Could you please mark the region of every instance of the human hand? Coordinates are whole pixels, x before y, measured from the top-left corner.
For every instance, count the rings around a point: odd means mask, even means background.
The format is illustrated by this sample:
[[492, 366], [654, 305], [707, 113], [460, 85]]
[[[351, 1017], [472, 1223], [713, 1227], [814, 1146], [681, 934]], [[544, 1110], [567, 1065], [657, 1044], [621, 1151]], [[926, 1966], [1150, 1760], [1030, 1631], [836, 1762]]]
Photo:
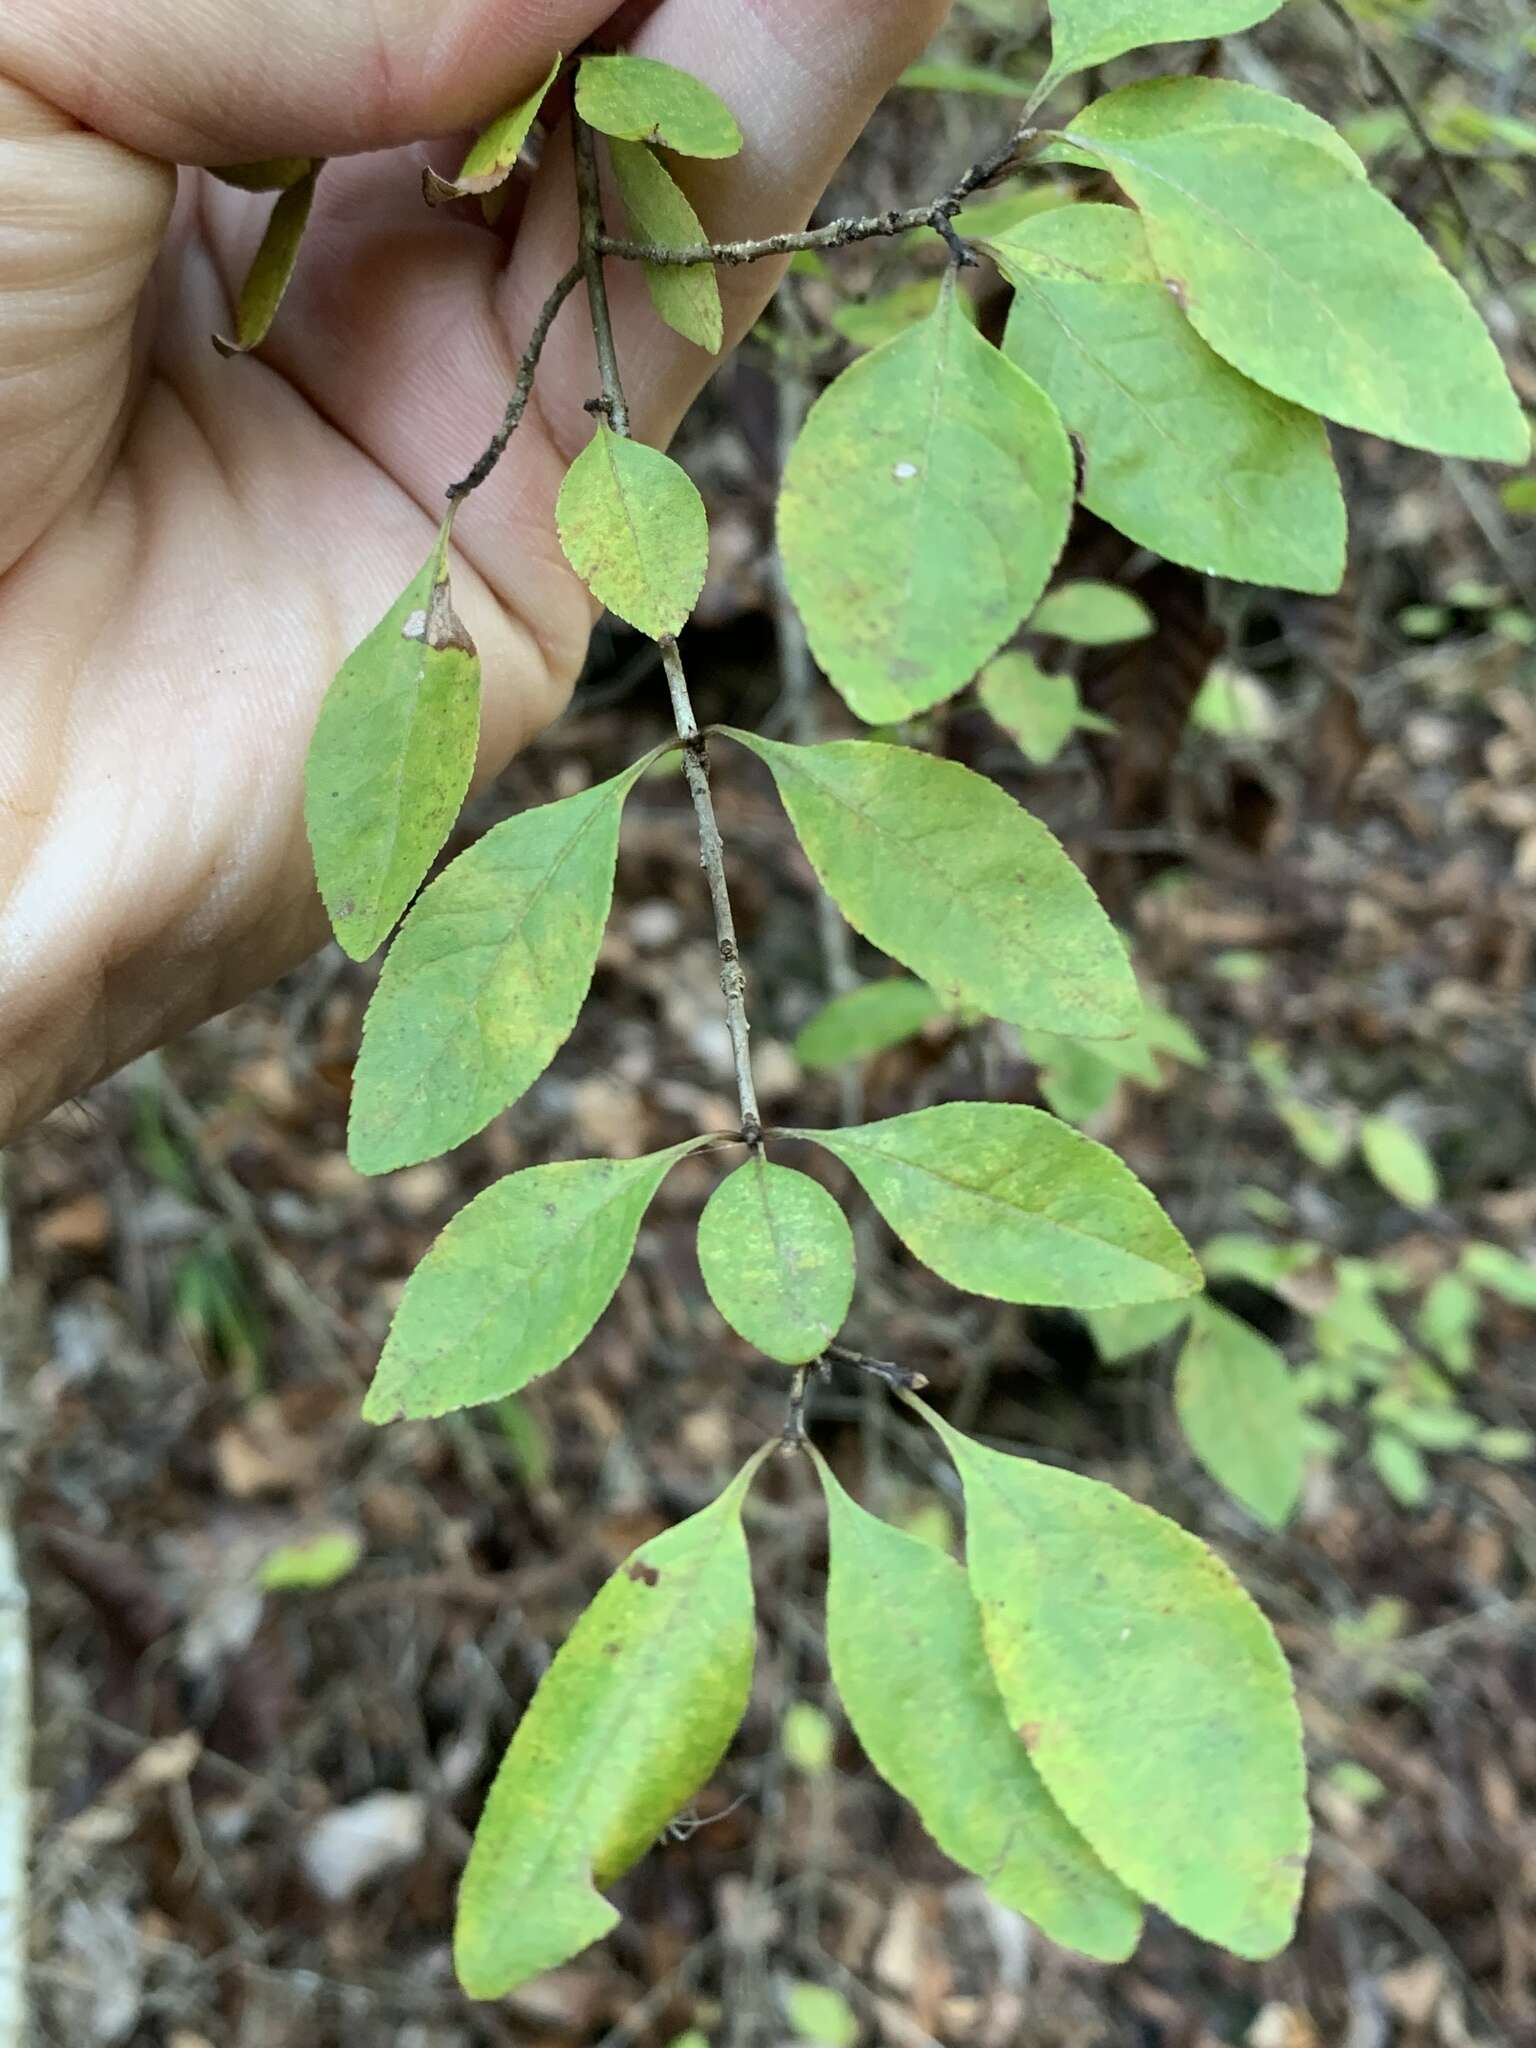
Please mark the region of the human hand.
[[[0, 1139], [137, 1054], [229, 1006], [295, 964], [325, 936], [301, 817], [302, 761], [327, 680], [428, 554], [446, 483], [468, 466], [498, 418], [540, 304], [573, 255], [577, 229], [570, 151], [553, 139], [511, 241], [424, 209], [418, 142], [471, 130], [531, 88], [553, 55], [599, 30], [706, 77], [734, 108], [748, 137], [741, 157], [685, 172], [705, 225], [735, 238], [801, 225], [897, 70], [932, 33], [947, 0], [662, 0], [612, 16], [612, 0], [202, 0], [117, 0], [83, 11], [66, 0], [12, 0], [0, 20], [0, 491]], [[483, 783], [562, 707], [582, 663], [593, 607], [560, 555], [551, 514], [564, 468], [592, 431], [582, 406], [598, 386], [586, 309], [579, 298], [561, 314], [513, 450], [455, 522], [455, 598], [484, 659]], [[327, 164], [296, 278], [260, 357], [224, 362], [213, 350], [271, 204], [174, 168], [300, 155], [345, 159]], [[637, 434], [664, 444], [713, 364], [658, 323], [631, 266], [613, 278], [614, 307]], [[728, 343], [751, 325], [775, 278], [766, 268], [725, 273]]]

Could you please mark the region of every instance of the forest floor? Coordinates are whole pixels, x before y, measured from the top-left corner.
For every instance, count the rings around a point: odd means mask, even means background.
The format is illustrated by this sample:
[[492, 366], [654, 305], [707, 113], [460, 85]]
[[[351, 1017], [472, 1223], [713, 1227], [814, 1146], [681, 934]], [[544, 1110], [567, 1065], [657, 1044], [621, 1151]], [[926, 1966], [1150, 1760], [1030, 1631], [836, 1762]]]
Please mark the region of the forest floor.
[[[570, 1365], [503, 1408], [375, 1431], [358, 1405], [404, 1281], [448, 1218], [501, 1173], [548, 1158], [639, 1154], [735, 1122], [714, 944], [684, 789], [649, 778], [626, 814], [614, 917], [577, 1035], [521, 1105], [447, 1160], [365, 1182], [345, 1162], [347, 1084], [373, 974], [333, 954], [55, 1116], [11, 1152], [5, 1186], [13, 1274], [0, 1331], [36, 1659], [35, 1989], [39, 2043], [136, 2048], [664, 2048], [691, 2028], [729, 2048], [815, 2039], [807, 1984], [836, 1994], [827, 2036], [915, 2048], [1517, 2048], [1536, 2039], [1536, 1486], [1516, 1433], [1536, 1427], [1536, 1309], [1487, 1293], [1454, 1401], [1506, 1448], [1431, 1451], [1416, 1505], [1371, 1454], [1366, 1394], [1330, 1405], [1299, 1513], [1282, 1535], [1265, 1532], [1196, 1466], [1175, 1425], [1168, 1348], [1110, 1367], [1074, 1318], [979, 1302], [945, 1288], [857, 1210], [861, 1281], [850, 1341], [929, 1375], [936, 1405], [976, 1433], [1111, 1479], [1213, 1541], [1267, 1608], [1296, 1667], [1312, 1764], [1317, 1843], [1297, 1944], [1270, 1965], [1237, 1963], [1156, 1918], [1133, 1961], [1106, 1969], [1057, 1950], [952, 1868], [866, 1766], [829, 1688], [819, 1634], [824, 1524], [803, 1460], [776, 1460], [753, 1497], [761, 1652], [746, 1728], [696, 1812], [618, 1888], [624, 1926], [610, 1941], [498, 2007], [473, 2006], [454, 1988], [447, 1945], [455, 1883], [490, 1772], [540, 1673], [586, 1599], [634, 1544], [699, 1505], [786, 1418], [786, 1375], [730, 1337], [703, 1293], [692, 1240], [718, 1164], [689, 1159], [664, 1184], [614, 1306]], [[930, 721], [924, 742], [993, 774], [1064, 837], [1129, 931], [1144, 984], [1193, 1033], [1201, 1054], [1115, 1086], [1086, 1122], [1150, 1184], [1197, 1247], [1233, 1233], [1303, 1253], [1260, 1286], [1239, 1248], [1221, 1296], [1307, 1365], [1321, 1314], [1363, 1270], [1403, 1330], [1470, 1243], [1529, 1257], [1536, 1240], [1536, 533], [1482, 476], [1376, 446], [1346, 445], [1356, 550], [1346, 597], [1327, 604], [1205, 589], [1082, 529], [1070, 566], [1132, 579], [1158, 619], [1154, 638], [1093, 658], [1081, 681], [1120, 735], [1036, 770], [967, 698]], [[1037, 1103], [1042, 1077], [1005, 1027], [938, 1024], [853, 1071], [809, 1071], [793, 1044], [845, 968], [766, 776], [723, 748], [714, 764], [755, 1014], [759, 1088], [769, 1115], [815, 1126], [971, 1095]], [[702, 719], [848, 733], [847, 714], [782, 660], [770, 544], [782, 385], [768, 349], [750, 346], [700, 405], [681, 450], [711, 504], [715, 566], [688, 650]], [[471, 811], [449, 852], [504, 815], [603, 779], [664, 736], [665, 692], [645, 647], [604, 628], [572, 712]], [[944, 1539], [956, 1532], [953, 1477], [880, 1386], [840, 1379], [811, 1391], [815, 1440], [868, 1505]], [[866, 147], [854, 183], [876, 205], [926, 189], [912, 165], [960, 158], [988, 103], [944, 103]], [[1383, 1109], [1421, 1138], [1439, 1169], [1434, 1199], [1405, 1206], [1359, 1160], [1309, 1157], [1307, 1111], [1344, 1133]], [[1342, 118], [1362, 82], [1315, 31], [1254, 45], [1297, 95]], [[329, 1586], [264, 1589], [264, 1561], [335, 1533], [355, 1541], [357, 1561]], [[1440, 205], [1434, 171], [1405, 147], [1382, 174], [1420, 219]], [[890, 258], [851, 255], [849, 289], [873, 290]]]

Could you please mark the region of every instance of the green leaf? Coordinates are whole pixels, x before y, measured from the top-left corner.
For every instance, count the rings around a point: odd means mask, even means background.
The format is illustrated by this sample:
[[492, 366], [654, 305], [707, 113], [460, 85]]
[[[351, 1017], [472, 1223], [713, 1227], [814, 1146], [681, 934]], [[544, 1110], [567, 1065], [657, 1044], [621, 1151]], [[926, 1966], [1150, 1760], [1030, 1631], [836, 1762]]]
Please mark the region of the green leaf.
[[284, 191], [310, 174], [318, 160], [308, 157], [263, 160], [219, 167], [210, 167], [210, 174], [221, 182], [237, 189], [254, 192]]
[[909, 66], [896, 81], [901, 88], [966, 94], [1022, 100], [1029, 96], [1031, 88], [1028, 83], [983, 66], [950, 60], [930, 59]]
[[977, 1604], [961, 1567], [939, 1550], [872, 1517], [848, 1497], [819, 1456], [816, 1461], [827, 1501], [831, 1544], [827, 1597], [827, 1640], [831, 1674], [853, 1728], [876, 1771], [915, 1807], [926, 1829], [946, 1854], [982, 1879], [993, 1898], [1032, 1919], [1052, 1939], [1100, 1960], [1121, 1961], [1134, 1949], [1142, 1924], [1139, 1903], [1106, 1869], [1050, 1798], [1009, 1721], [987, 1660]]
[[1053, 57], [1043, 92], [1067, 77], [1149, 45], [1224, 36], [1250, 28], [1276, 12], [1283, 0], [1051, 0]]
[[1433, 1208], [1440, 1196], [1439, 1176], [1432, 1157], [1414, 1133], [1388, 1115], [1365, 1117], [1359, 1129], [1359, 1146], [1365, 1162], [1382, 1188], [1406, 1207], [1421, 1211]]
[[943, 1014], [942, 1002], [926, 984], [899, 976], [867, 984], [832, 1000], [799, 1032], [792, 1050], [802, 1065], [817, 1069], [827, 1069], [880, 1053], [915, 1037], [931, 1019]]
[[[1353, 176], [1364, 179], [1367, 174], [1361, 159], [1335, 127], [1295, 101], [1278, 94], [1226, 80], [1186, 77], [1153, 79], [1121, 88], [1097, 99], [1071, 118], [1073, 133], [1109, 142], [1135, 142], [1198, 129], [1257, 126], [1286, 131], [1327, 151]], [[1086, 161], [1070, 149], [1042, 151], [1042, 160]]]
[[1432, 1477], [1422, 1453], [1413, 1445], [1392, 1430], [1378, 1429], [1371, 1435], [1369, 1446], [1370, 1460], [1381, 1482], [1391, 1496], [1402, 1506], [1410, 1508], [1422, 1507], [1429, 1501], [1433, 1488]]
[[1232, 366], [1287, 399], [1359, 429], [1447, 455], [1523, 463], [1531, 436], [1494, 344], [1464, 293], [1400, 212], [1328, 150], [1266, 125], [1191, 130], [1121, 143], [1068, 133], [1110, 172], [1142, 212], [1154, 258], [1197, 331]]
[[1322, 421], [1274, 396], [1229, 366], [1195, 332], [1153, 266], [1141, 223], [1126, 207], [1080, 205], [1039, 216], [988, 243], [1016, 292], [1004, 344], [1007, 353], [1041, 383], [1084, 448], [1083, 505], [1139, 543], [1203, 573], [1318, 592], [1336, 589], [1343, 574], [1346, 525], [1344, 502]]
[[494, 1780], [465, 1871], [455, 1930], [455, 1960], [461, 1984], [473, 1999], [498, 1999], [604, 1936], [620, 1917], [598, 1893], [631, 1867], [717, 1768], [746, 1708], [754, 1658], [753, 1595], [740, 1510], [761, 1452], [713, 1505], [644, 1545], [613, 1575], [578, 1622], [541, 1681]]
[[[710, 240], [688, 199], [656, 154], [645, 144], [617, 141], [610, 143], [610, 156], [634, 239], [655, 248], [688, 248]], [[644, 265], [651, 300], [662, 320], [679, 334], [715, 355], [723, 346], [723, 308], [718, 280], [713, 265]]]
[[1285, 1125], [1298, 1148], [1310, 1162], [1326, 1172], [1336, 1170], [1348, 1157], [1356, 1140], [1353, 1122], [1347, 1111], [1319, 1108], [1300, 1097], [1283, 1095], [1274, 1097], [1273, 1106], [1276, 1114]]
[[388, 613], [342, 664], [321, 705], [305, 768], [305, 813], [318, 884], [340, 945], [354, 960], [377, 950], [409, 903], [445, 842], [469, 788], [479, 727], [480, 665], [472, 643], [453, 607], [447, 562], [451, 513], [427, 562]]
[[[910, 281], [876, 297], [839, 306], [830, 317], [833, 330], [861, 349], [872, 349], [900, 336], [929, 317], [935, 309], [943, 286], [941, 279], [925, 278]], [[970, 301], [962, 295], [960, 301], [963, 308], [969, 307]]]
[[428, 1418], [501, 1398], [564, 1363], [589, 1334], [628, 1268], [643, 1215], [670, 1168], [703, 1141], [693, 1141], [644, 1158], [552, 1163], [505, 1176], [470, 1202], [446, 1228], [408, 1281], [362, 1411], [369, 1422]]
[[952, 1103], [852, 1129], [794, 1133], [826, 1148], [847, 1165], [886, 1221], [916, 1257], [956, 1287], [996, 1299], [1084, 1309], [1179, 1298], [1199, 1292], [1202, 1276], [1186, 1244], [1147, 1191], [1112, 1153], [1040, 1111], [1013, 1105]]
[[[323, 160], [310, 160], [310, 168], [281, 190], [238, 297], [234, 338], [215, 333], [211, 338], [216, 351], [227, 357], [254, 351], [265, 340], [292, 276], [310, 214]], [[277, 176], [280, 166], [275, 163], [262, 168]]]
[[715, 1307], [734, 1330], [766, 1355], [788, 1365], [801, 1365], [820, 1357], [837, 1337], [851, 1306], [855, 1279], [854, 1241], [847, 1220], [834, 1198], [812, 1178], [757, 1156], [747, 1161], [718, 1186], [706, 1206], [699, 1225], [698, 1256], [705, 1283]]
[[1145, 603], [1132, 592], [1097, 580], [1078, 580], [1059, 585], [1045, 597], [1028, 622], [1031, 633], [1061, 638], [1083, 646], [1100, 647], [1147, 637], [1155, 630], [1155, 622]]
[[1482, 1455], [1496, 1462], [1511, 1463], [1523, 1463], [1536, 1455], [1536, 1437], [1529, 1431], [1513, 1427], [1503, 1427], [1484, 1431], [1478, 1440], [1478, 1448]]
[[428, 168], [422, 173], [423, 193], [427, 203], [434, 206], [469, 197], [482, 197], [497, 190], [512, 174], [545, 98], [557, 78], [564, 58], [557, 52], [546, 76], [530, 95], [496, 118], [480, 132], [464, 159], [456, 180], [446, 180]]
[[323, 1590], [339, 1582], [353, 1570], [362, 1556], [363, 1544], [355, 1531], [333, 1530], [301, 1543], [283, 1546], [269, 1553], [260, 1567], [259, 1582], [265, 1591]]
[[702, 498], [686, 473], [664, 453], [618, 435], [600, 421], [594, 439], [577, 458], [562, 485], [557, 506], [558, 535], [567, 558], [601, 603], [636, 629], [658, 640], [679, 633], [702, 591], [708, 563], [708, 521]]
[[623, 801], [655, 753], [611, 780], [563, 800], [523, 812], [494, 828], [436, 879], [415, 905], [390, 952], [366, 1016], [351, 1105], [348, 1152], [358, 1170], [372, 1175], [422, 1161], [467, 1140], [537, 1081], [574, 1027], [587, 994], [610, 909]]
[[1108, 1365], [1120, 1364], [1164, 1341], [1181, 1326], [1190, 1312], [1188, 1304], [1164, 1302], [1086, 1312], [1084, 1318], [1101, 1361]]
[[1072, 676], [1047, 673], [1029, 654], [1015, 650], [1000, 655], [984, 669], [978, 683], [978, 697], [983, 706], [1032, 763], [1050, 766], [1077, 730], [1111, 731], [1110, 722], [1082, 709], [1077, 683]]
[[1072, 1035], [1113, 1037], [1134, 1027], [1140, 999], [1123, 944], [1082, 875], [1050, 833], [995, 784], [960, 765], [899, 746], [866, 741], [794, 747], [731, 728], [721, 728], [769, 766], [798, 838], [824, 887], [857, 931], [931, 985], [948, 1007], [971, 1006], [1004, 1019]]
[[727, 106], [710, 87], [688, 73], [656, 60], [626, 54], [583, 57], [577, 75], [575, 101], [579, 115], [602, 134], [623, 140], [654, 143], [694, 158], [721, 159], [735, 156], [743, 146], [743, 133]]
[[783, 1754], [804, 1775], [815, 1778], [825, 1776], [833, 1767], [835, 1760], [836, 1736], [832, 1723], [820, 1708], [805, 1700], [795, 1700], [786, 1708], [781, 1725], [780, 1742]]
[[1471, 1372], [1475, 1362], [1474, 1338], [1481, 1314], [1481, 1301], [1474, 1284], [1464, 1273], [1450, 1272], [1438, 1276], [1427, 1291], [1415, 1324], [1418, 1336], [1451, 1373], [1461, 1377]]
[[986, 1649], [1011, 1722], [1056, 1803], [1123, 1883], [1200, 1936], [1249, 1959], [1273, 1956], [1292, 1938], [1309, 1840], [1300, 1719], [1285, 1659], [1263, 1615], [1222, 1561], [1185, 1530], [1111, 1488], [1068, 1472], [984, 1449], [925, 1411], [960, 1470], [966, 1498], [968, 1575], [981, 1610]]
[[819, 663], [859, 717], [870, 723], [896, 722], [953, 694], [1007, 640], [1037, 601], [1064, 543], [1075, 488], [1072, 451], [1055, 410], [1035, 384], [980, 336], [963, 310], [951, 274], [931, 317], [851, 365], [814, 405], [787, 463], [779, 510], [779, 538], [787, 580]]
[[847, 2000], [831, 1988], [811, 1982], [799, 1982], [786, 1987], [785, 2009], [798, 2048], [852, 2048], [859, 2035], [858, 2019]]
[[1183, 1433], [1206, 1471], [1267, 1527], [1278, 1531], [1289, 1519], [1300, 1496], [1305, 1464], [1301, 1408], [1294, 1381], [1282, 1353], [1250, 1325], [1209, 1301], [1196, 1304], [1175, 1377], [1175, 1405]]
[[1467, 1245], [1462, 1255], [1461, 1270], [1478, 1284], [1516, 1306], [1536, 1309], [1536, 1266], [1529, 1259], [1516, 1256], [1503, 1247], [1487, 1243], [1474, 1243]]

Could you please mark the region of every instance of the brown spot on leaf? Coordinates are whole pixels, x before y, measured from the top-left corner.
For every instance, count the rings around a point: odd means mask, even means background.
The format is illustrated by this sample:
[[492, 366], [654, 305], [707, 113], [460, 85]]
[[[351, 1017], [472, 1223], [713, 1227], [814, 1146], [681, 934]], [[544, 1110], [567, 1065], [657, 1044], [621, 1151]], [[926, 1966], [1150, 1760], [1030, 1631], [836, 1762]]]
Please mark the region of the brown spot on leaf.
[[660, 1574], [656, 1567], [637, 1559], [627, 1567], [627, 1576], [633, 1581], [653, 1587], [659, 1583]]
[[1038, 1746], [1043, 1734], [1043, 1724], [1033, 1721], [1020, 1724], [1016, 1732], [1027, 1751], [1032, 1753]]

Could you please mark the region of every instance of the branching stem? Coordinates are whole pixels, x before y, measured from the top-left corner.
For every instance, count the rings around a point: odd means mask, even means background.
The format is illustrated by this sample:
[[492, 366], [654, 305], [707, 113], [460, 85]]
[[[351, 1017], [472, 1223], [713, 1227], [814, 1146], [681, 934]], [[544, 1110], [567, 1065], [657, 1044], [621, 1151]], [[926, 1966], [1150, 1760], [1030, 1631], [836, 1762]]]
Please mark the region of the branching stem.
[[553, 288], [540, 311], [529, 343], [523, 355], [502, 422], [481, 456], [463, 478], [449, 487], [445, 496], [455, 504], [481, 486], [492, 473], [521, 422], [530, 400], [543, 351], [558, 314], [584, 277], [581, 263], [573, 264]]
[[[701, 859], [711, 898], [744, 1141], [755, 1150], [762, 1145], [762, 1123], [751, 1066], [745, 976], [740, 957], [725, 869], [723, 844], [713, 803], [706, 746], [695, 716], [677, 641], [670, 634], [659, 641], [678, 735], [683, 745], [684, 769], [695, 811]], [[630, 419], [623, 389], [604, 269], [606, 240], [594, 132], [578, 115], [573, 123], [581, 229], [581, 271], [587, 286], [601, 387], [600, 408], [615, 434], [630, 437]]]

